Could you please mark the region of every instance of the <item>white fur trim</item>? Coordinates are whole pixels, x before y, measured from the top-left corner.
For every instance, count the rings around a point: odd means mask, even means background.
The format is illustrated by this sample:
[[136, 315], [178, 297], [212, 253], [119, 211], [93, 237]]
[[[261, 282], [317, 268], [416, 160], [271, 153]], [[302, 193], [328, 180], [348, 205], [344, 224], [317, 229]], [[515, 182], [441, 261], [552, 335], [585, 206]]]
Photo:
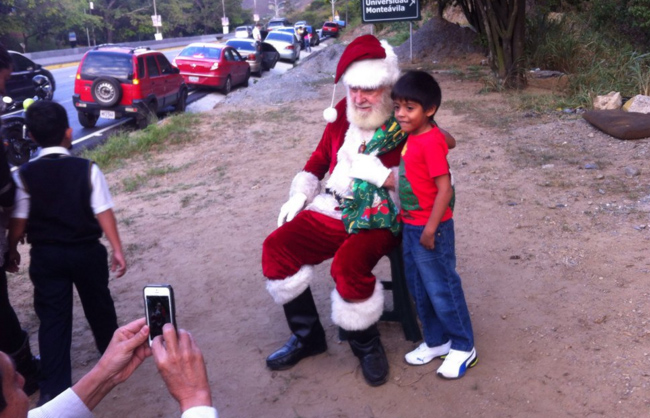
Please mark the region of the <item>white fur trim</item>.
[[385, 50], [387, 55], [385, 59], [369, 59], [353, 62], [344, 73], [342, 77], [343, 83], [347, 86], [372, 89], [395, 84], [400, 74], [398, 61], [392, 47], [385, 41], [381, 41], [381, 44]]
[[329, 123], [331, 123], [335, 122], [338, 116], [337, 110], [333, 107], [329, 107], [323, 111], [323, 116], [325, 120]]
[[320, 181], [314, 174], [304, 171], [300, 171], [294, 178], [291, 185], [290, 190], [290, 197], [297, 193], [304, 193], [307, 197], [307, 202], [311, 202], [320, 192]]
[[267, 279], [266, 284], [266, 288], [269, 293], [277, 304], [284, 305], [297, 297], [307, 289], [313, 277], [313, 266], [309, 265], [303, 265], [297, 273], [284, 279], [278, 280], [273, 280]]
[[371, 297], [365, 301], [357, 303], [345, 302], [335, 288], [331, 293], [332, 304], [332, 320], [335, 324], [348, 331], [360, 331], [368, 328], [380, 320], [384, 307], [384, 298], [383, 285], [377, 279], [374, 291]]

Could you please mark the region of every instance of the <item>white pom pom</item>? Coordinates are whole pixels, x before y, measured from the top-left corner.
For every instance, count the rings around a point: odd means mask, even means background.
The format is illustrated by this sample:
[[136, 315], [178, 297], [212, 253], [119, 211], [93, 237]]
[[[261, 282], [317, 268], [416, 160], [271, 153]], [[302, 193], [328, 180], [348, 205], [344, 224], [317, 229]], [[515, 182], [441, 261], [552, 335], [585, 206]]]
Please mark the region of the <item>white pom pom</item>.
[[324, 119], [329, 123], [331, 123], [335, 122], [338, 116], [336, 109], [332, 107], [328, 107], [328, 108], [324, 110], [323, 115]]

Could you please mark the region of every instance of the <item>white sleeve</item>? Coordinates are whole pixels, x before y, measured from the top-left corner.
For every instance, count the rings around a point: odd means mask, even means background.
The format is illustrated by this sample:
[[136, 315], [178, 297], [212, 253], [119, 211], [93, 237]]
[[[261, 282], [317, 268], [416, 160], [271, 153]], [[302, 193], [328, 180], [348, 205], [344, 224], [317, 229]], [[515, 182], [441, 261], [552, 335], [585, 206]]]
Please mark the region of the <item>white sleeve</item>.
[[71, 388], [69, 388], [52, 400], [40, 407], [32, 410], [28, 412], [28, 418], [91, 418], [95, 417], [92, 413]]
[[95, 215], [112, 208], [114, 205], [107, 183], [103, 174], [97, 165], [93, 163], [91, 170], [91, 181], [92, 187], [91, 202], [91, 206]]
[[204, 406], [198, 406], [187, 409], [181, 416], [181, 418], [218, 418], [218, 413], [216, 409], [212, 407]]
[[23, 184], [17, 169], [13, 172], [13, 177], [16, 184], [16, 191], [14, 208], [11, 217], [14, 218], [27, 219], [29, 214], [30, 204], [30, 195], [26, 191]]

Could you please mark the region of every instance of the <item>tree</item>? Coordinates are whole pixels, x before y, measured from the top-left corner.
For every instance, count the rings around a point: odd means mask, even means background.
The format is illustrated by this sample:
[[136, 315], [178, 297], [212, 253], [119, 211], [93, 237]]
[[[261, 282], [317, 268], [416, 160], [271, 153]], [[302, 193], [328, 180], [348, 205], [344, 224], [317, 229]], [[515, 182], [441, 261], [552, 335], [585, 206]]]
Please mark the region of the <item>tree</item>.
[[490, 66], [502, 85], [508, 88], [522, 88], [525, 84], [524, 54], [525, 34], [525, 10], [526, 0], [442, 0], [440, 5], [443, 9], [445, 5], [456, 4], [461, 7], [468, 21], [480, 33], [484, 35], [488, 44]]

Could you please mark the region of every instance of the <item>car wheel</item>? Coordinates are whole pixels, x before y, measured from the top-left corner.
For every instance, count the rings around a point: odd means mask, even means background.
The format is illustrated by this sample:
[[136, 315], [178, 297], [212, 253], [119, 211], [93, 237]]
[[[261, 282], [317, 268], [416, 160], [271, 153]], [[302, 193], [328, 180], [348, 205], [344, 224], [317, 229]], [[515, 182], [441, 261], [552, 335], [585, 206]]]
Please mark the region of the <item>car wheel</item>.
[[5, 152], [7, 160], [12, 166], [19, 166], [29, 161], [30, 155], [29, 145], [23, 137], [23, 124], [21, 123], [16, 122], [5, 124], [2, 129], [1, 135], [3, 139], [8, 142]]
[[122, 94], [122, 90], [119, 81], [110, 77], [99, 77], [94, 80], [91, 86], [91, 94], [96, 103], [103, 106], [113, 106], [120, 101]]
[[175, 111], [179, 113], [185, 112], [187, 106], [188, 90], [184, 88], [182, 89], [181, 90], [180, 95], [177, 103], [175, 107]]
[[147, 105], [147, 111], [143, 114], [136, 117], [136, 123], [139, 129], [144, 129], [154, 121], [156, 117], [157, 111], [157, 102], [153, 102]]
[[78, 112], [78, 120], [81, 125], [85, 128], [94, 128], [98, 119], [98, 115], [91, 114], [83, 112]]
[[250, 68], [249, 70], [248, 68], [246, 76], [242, 85], [244, 87], [248, 87], [249, 85], [249, 81], [251, 74]]
[[228, 95], [231, 91], [232, 89], [232, 82], [230, 76], [228, 76], [225, 83], [224, 88], [223, 86], [222, 92], [224, 95]]

